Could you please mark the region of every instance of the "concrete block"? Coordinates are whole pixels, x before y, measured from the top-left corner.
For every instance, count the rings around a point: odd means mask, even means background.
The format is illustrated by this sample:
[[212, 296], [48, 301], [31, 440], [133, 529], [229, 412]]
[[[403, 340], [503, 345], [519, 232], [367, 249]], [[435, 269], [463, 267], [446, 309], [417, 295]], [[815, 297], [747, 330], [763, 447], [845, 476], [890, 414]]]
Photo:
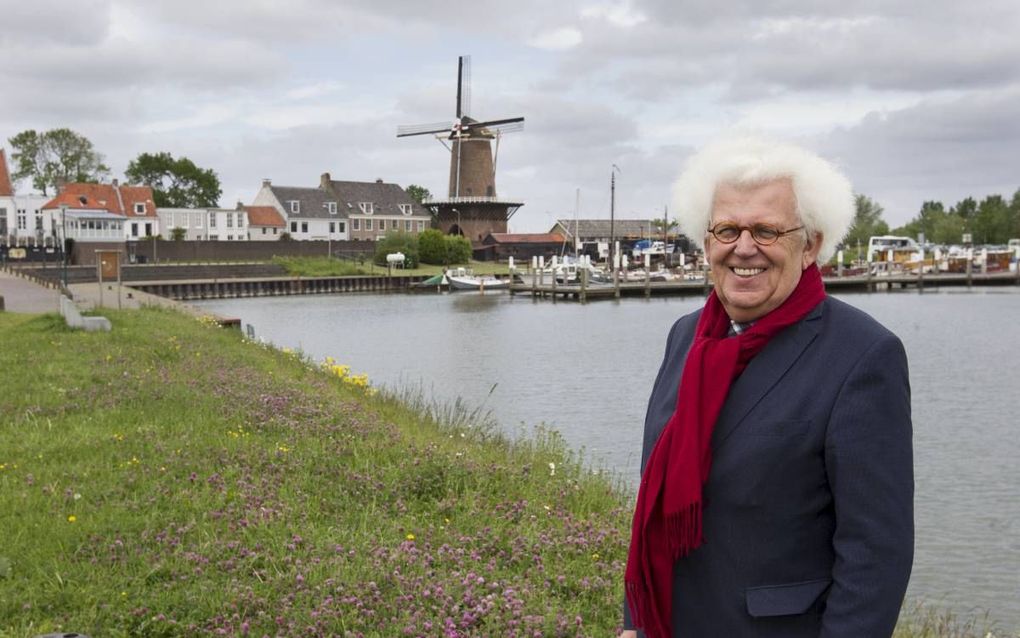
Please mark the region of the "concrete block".
[[111, 323], [107, 318], [100, 316], [87, 316], [82, 318], [83, 323], [82, 327], [88, 332], [105, 331], [111, 331], [112, 327]]

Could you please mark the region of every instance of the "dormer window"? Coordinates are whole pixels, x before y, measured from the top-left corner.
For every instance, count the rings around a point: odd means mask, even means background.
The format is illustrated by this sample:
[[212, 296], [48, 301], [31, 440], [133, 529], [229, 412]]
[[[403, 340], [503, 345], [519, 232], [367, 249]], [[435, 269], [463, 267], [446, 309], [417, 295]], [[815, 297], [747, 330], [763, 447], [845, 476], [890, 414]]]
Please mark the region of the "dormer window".
[[300, 201], [293, 200], [289, 202], [290, 212], [292, 214], [300, 214]]
[[327, 203], [327, 206], [329, 214], [333, 215], [337, 214], [337, 202], [332, 201]]
[[359, 207], [362, 213], [369, 215], [373, 214], [374, 211], [372, 202], [359, 202]]
[[146, 207], [144, 202], [139, 202], [134, 204], [134, 213], [138, 215], [144, 215], [146, 211]]
[[399, 208], [403, 215], [411, 215], [413, 212], [413, 208], [412, 204], [399, 204]]

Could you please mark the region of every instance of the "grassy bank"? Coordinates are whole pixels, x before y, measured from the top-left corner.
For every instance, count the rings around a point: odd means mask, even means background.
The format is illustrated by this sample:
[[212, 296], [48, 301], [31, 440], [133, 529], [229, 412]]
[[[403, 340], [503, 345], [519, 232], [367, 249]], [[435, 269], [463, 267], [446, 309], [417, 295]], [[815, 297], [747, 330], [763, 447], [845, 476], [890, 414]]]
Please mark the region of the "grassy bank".
[[[585, 471], [553, 434], [543, 434], [515, 443], [493, 433], [483, 416], [454, 406], [440, 409], [412, 396], [400, 400], [374, 393], [362, 378], [336, 363], [314, 364], [169, 311], [108, 312], [114, 326], [112, 333], [69, 332], [56, 316], [0, 315], [0, 535], [0, 635], [20, 637], [71, 630], [97, 636], [253, 635], [446, 636], [611, 636], [617, 627], [631, 500], [605, 478]], [[976, 627], [923, 609], [898, 629], [898, 638], [985, 637]]]
[[297, 356], [245, 342], [236, 334], [166, 311], [109, 312], [115, 328], [108, 334], [69, 332], [55, 316], [28, 317], [0, 314], [0, 388], [0, 530], [0, 634], [23, 637], [63, 629], [97, 636], [214, 634], [398, 636], [609, 635], [619, 621], [620, 579], [625, 558], [626, 501], [601, 478], [581, 471], [554, 436], [515, 445], [491, 434], [477, 416], [454, 409], [423, 414], [365, 389], [359, 377], [311, 367]]

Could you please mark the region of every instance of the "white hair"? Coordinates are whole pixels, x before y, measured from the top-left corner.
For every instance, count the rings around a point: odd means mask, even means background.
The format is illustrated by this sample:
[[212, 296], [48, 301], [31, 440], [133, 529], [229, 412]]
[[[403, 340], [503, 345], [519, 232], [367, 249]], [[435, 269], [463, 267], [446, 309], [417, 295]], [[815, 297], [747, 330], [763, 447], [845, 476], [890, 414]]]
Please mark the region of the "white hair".
[[810, 239], [820, 232], [823, 237], [817, 260], [820, 264], [828, 261], [848, 230], [855, 216], [855, 203], [851, 183], [833, 164], [813, 153], [794, 145], [751, 136], [725, 138], [707, 146], [689, 159], [684, 170], [675, 183], [673, 191], [674, 206], [681, 229], [687, 236], [696, 241], [704, 237], [710, 224], [715, 193], [719, 185], [747, 186], [758, 185], [784, 178], [791, 180], [796, 201], [796, 212]]

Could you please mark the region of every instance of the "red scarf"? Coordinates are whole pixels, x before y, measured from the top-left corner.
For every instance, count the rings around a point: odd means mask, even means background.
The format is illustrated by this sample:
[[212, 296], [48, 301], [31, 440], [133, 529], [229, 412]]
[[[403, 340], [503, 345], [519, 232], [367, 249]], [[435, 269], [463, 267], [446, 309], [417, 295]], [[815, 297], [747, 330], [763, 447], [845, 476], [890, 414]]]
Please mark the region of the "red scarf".
[[642, 478], [633, 520], [631, 543], [625, 575], [626, 591], [635, 626], [641, 627], [649, 638], [672, 638], [671, 615], [674, 562], [702, 544], [702, 488], [708, 477], [711, 464], [711, 437], [717, 419], [733, 381], [776, 334], [799, 321], [826, 297], [818, 267], [813, 265], [803, 271], [797, 287], [783, 303], [735, 338], [726, 338], [731, 323], [715, 291], [710, 294], [698, 322], [692, 347], [687, 355], [678, 390], [677, 405], [653, 449]]

